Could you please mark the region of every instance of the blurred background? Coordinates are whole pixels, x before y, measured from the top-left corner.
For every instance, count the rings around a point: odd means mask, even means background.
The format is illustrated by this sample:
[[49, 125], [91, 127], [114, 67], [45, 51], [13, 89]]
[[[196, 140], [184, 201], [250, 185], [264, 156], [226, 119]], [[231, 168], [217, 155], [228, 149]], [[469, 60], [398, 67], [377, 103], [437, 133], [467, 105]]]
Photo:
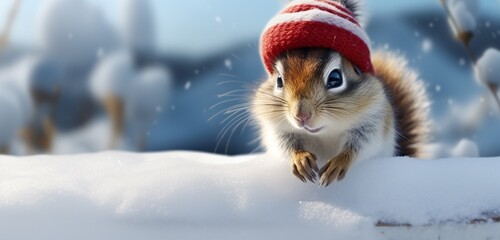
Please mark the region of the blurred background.
[[[232, 154], [240, 154], [259, 151], [256, 132], [247, 122], [247, 115], [231, 111], [232, 106], [243, 106], [251, 91], [265, 76], [258, 52], [259, 36], [266, 23], [283, 5], [284, 1], [274, 0], [235, 1], [225, 0], [0, 0], [0, 153], [13, 155], [82, 153], [112, 149], [138, 151], [191, 150]], [[439, 0], [404, 1], [396, 0], [365, 0], [366, 26], [374, 47], [391, 49], [407, 57], [411, 66], [418, 71], [424, 80], [432, 102], [433, 136], [432, 150], [435, 156], [489, 156], [500, 155], [500, 107], [493, 96], [498, 93], [493, 84], [486, 86], [474, 70], [479, 57], [488, 49], [500, 49], [500, 0], [449, 0], [448, 13]], [[456, 21], [463, 29], [454, 35], [448, 20], [450, 14], [456, 14]], [[500, 65], [500, 61], [488, 60], [489, 66]], [[464, 45], [463, 36], [470, 36]]]

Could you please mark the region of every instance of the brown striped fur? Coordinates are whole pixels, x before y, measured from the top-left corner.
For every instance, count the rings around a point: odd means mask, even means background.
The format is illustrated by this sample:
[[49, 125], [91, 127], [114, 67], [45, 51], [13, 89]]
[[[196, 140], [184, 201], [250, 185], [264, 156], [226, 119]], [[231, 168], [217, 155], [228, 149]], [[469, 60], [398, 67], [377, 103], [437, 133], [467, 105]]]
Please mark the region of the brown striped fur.
[[393, 106], [396, 123], [396, 130], [399, 134], [397, 136], [397, 150], [396, 155], [403, 156], [409, 156], [419, 158], [426, 158], [425, 146], [427, 142], [429, 133], [429, 123], [428, 119], [429, 105], [429, 101], [425, 92], [425, 88], [423, 82], [419, 78], [416, 72], [408, 68], [406, 60], [402, 57], [390, 52], [379, 50], [372, 53], [372, 60], [377, 77], [383, 82], [390, 101]]

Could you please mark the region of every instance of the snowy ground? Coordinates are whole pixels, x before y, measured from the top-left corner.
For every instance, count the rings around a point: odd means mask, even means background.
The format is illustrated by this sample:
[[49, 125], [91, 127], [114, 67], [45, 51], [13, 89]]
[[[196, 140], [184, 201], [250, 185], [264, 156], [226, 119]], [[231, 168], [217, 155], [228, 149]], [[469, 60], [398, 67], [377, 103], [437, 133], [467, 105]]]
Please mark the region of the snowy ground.
[[[287, 162], [264, 155], [252, 155], [233, 157], [191, 152], [171, 152], [151, 154], [136, 154], [120, 152], [104, 152], [104, 153], [66, 156], [0, 157], [0, 231], [3, 239], [236, 239], [297, 239], [323, 237], [338, 239], [457, 239], [499, 239], [500, 228], [496, 223], [468, 224], [472, 219], [485, 219], [500, 215], [500, 191], [498, 187], [500, 158], [450, 159], [423, 161], [406, 158], [396, 158], [367, 161], [353, 167], [344, 181], [325, 189], [313, 184], [303, 184], [292, 176]], [[412, 225], [412, 227], [374, 227], [378, 221]]]

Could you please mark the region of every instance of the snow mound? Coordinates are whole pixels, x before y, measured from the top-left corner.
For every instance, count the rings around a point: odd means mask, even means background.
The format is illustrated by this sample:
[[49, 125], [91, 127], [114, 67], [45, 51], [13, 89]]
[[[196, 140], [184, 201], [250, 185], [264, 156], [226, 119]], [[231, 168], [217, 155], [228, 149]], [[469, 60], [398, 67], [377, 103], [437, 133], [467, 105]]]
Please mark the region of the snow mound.
[[[0, 226], [3, 236], [59, 238], [70, 235], [72, 239], [85, 239], [105, 236], [109, 239], [133, 239], [138, 237], [152, 239], [198, 239], [202, 237], [229, 239], [265, 239], [282, 238], [299, 239], [334, 235], [336, 239], [385, 239], [387, 230], [379, 231], [373, 226], [377, 221], [410, 224], [416, 227], [449, 222], [460, 223], [497, 214], [500, 210], [500, 191], [496, 185], [500, 180], [497, 170], [500, 166], [500, 158], [450, 159], [424, 161], [407, 158], [394, 158], [366, 161], [353, 166], [345, 180], [325, 189], [313, 184], [304, 184], [293, 177], [289, 170], [289, 164], [266, 155], [230, 157], [190, 152], [172, 152], [152, 154], [134, 154], [118, 152], [107, 152], [98, 154], [66, 156], [41, 156], [24, 158], [0, 157]], [[488, 229], [489, 236], [500, 236], [497, 227]], [[461, 231], [456, 231], [453, 239], [463, 239]], [[29, 231], [17, 231], [32, 226]]]
[[451, 151], [451, 157], [479, 157], [479, 150], [476, 144], [470, 140], [466, 139], [462, 139]]

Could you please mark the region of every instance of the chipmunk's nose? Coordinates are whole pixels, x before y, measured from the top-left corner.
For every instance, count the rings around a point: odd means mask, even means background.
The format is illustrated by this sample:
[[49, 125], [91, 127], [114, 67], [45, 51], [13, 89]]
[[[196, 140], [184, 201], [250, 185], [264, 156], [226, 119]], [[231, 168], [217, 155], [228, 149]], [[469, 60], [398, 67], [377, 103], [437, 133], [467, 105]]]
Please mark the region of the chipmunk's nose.
[[294, 117], [301, 125], [304, 125], [311, 117], [311, 113], [301, 112], [297, 112]]

